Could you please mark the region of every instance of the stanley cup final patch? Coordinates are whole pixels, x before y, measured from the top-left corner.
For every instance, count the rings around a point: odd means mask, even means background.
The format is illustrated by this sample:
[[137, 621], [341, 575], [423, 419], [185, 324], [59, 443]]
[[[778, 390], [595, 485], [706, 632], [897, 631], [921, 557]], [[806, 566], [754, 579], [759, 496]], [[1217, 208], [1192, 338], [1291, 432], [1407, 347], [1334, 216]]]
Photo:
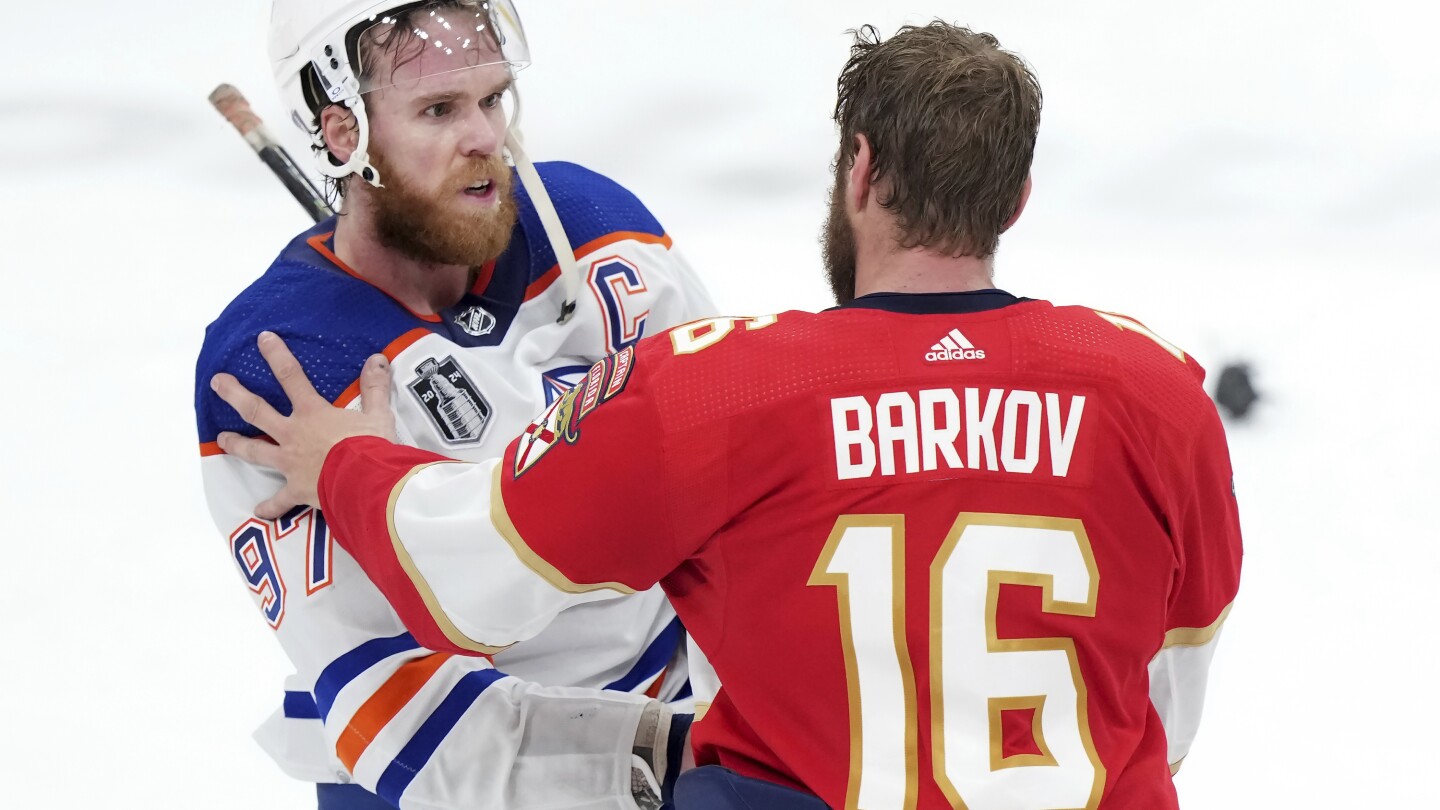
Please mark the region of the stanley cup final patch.
[[492, 407], [450, 355], [441, 360], [427, 359], [416, 368], [417, 378], [407, 386], [426, 409], [444, 441], [453, 445], [472, 444], [480, 441], [492, 413]]

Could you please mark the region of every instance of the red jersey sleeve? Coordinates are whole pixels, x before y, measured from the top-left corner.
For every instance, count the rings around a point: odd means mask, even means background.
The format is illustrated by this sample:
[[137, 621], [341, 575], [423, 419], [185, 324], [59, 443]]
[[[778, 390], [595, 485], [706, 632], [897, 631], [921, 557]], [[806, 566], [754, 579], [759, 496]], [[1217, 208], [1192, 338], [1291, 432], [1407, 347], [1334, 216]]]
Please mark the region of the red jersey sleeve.
[[637, 591], [654, 585], [701, 545], [721, 519], [727, 484], [723, 450], [728, 430], [726, 422], [678, 431], [664, 421], [656, 402], [668, 395], [669, 340], [662, 338], [646, 341], [596, 364], [582, 384], [575, 387], [545, 412], [508, 449], [499, 475], [501, 498], [517, 538], [539, 559], [556, 570], [562, 581], [582, 585], [614, 581]]
[[1178, 500], [1182, 505], [1179, 525], [1175, 527], [1175, 539], [1180, 565], [1179, 579], [1170, 601], [1167, 630], [1217, 627], [1238, 592], [1242, 552], [1241, 533], [1232, 469], [1223, 428], [1212, 406], [1195, 440], [1188, 462], [1190, 477]]

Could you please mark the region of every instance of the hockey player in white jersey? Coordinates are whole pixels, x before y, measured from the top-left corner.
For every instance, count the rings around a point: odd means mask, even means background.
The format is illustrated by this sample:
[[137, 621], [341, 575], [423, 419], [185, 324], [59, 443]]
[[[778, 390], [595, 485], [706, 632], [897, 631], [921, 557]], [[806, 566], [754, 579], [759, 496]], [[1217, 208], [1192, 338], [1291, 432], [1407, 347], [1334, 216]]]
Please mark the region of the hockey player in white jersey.
[[330, 535], [322, 513], [305, 508], [273, 521], [255, 518], [252, 507], [280, 487], [281, 478], [223, 453], [214, 442], [220, 431], [255, 432], [208, 388], [214, 374], [227, 371], [280, 406], [284, 395], [254, 348], [257, 333], [274, 330], [297, 352], [318, 389], [337, 405], [352, 403], [363, 360], [378, 351], [391, 359], [399, 440], [460, 458], [488, 458], [601, 357], [633, 344], [643, 334], [713, 314], [708, 297], [655, 218], [623, 187], [575, 164], [530, 164], [516, 134], [515, 72], [529, 61], [523, 29], [509, 0], [403, 3], [392, 0], [276, 0], [272, 12], [271, 65], [294, 120], [312, 135], [319, 171], [338, 182], [343, 213], [297, 236], [208, 329], [197, 367], [196, 407], [206, 496], [228, 553], [297, 671], [286, 683], [283, 708], [256, 733], [263, 746], [293, 777], [316, 782], [321, 807], [459, 808], [464, 807], [626, 808], [657, 803], [652, 793], [679, 769], [690, 693], [683, 632], [659, 589], [577, 607], [535, 640], [509, 650], [465, 648], [469, 656], [425, 649], [409, 635], [384, 598]]

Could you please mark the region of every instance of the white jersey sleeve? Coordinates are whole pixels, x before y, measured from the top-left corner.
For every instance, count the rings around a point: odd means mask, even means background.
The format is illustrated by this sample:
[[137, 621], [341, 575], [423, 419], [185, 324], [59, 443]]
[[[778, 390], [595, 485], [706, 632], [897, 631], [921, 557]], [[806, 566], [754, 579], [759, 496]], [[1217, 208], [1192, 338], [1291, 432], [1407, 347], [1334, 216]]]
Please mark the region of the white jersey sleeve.
[[1151, 701], [1161, 720], [1167, 738], [1171, 771], [1175, 774], [1189, 752], [1199, 729], [1211, 662], [1214, 656], [1222, 624], [1228, 613], [1228, 607], [1214, 625], [1204, 628], [1187, 628], [1167, 633], [1165, 645], [1149, 665]]

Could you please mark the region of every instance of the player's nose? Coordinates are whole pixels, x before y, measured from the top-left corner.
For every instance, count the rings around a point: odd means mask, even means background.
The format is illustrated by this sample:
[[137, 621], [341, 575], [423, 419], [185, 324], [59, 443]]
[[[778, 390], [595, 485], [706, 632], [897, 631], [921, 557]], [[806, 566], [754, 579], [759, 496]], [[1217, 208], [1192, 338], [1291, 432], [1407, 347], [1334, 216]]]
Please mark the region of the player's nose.
[[504, 142], [506, 133], [504, 123], [486, 114], [484, 110], [477, 110], [466, 117], [460, 144], [462, 154], [469, 156], [486, 156], [498, 153]]

